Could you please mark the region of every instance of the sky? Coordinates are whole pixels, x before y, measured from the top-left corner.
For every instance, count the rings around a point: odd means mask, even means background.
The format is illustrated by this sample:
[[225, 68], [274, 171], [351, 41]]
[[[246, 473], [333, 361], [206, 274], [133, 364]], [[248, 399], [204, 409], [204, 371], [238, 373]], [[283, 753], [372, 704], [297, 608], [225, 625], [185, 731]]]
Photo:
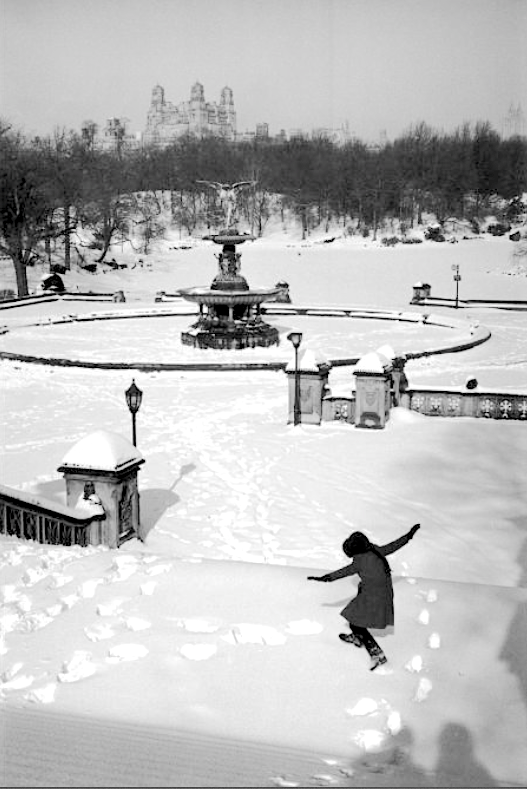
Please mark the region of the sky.
[[308, 131], [318, 127], [340, 128], [345, 123], [359, 138], [376, 141], [383, 129], [390, 140], [422, 120], [437, 130], [451, 131], [465, 122], [489, 121], [500, 133], [511, 103], [527, 112], [527, 0], [249, 0], [32, 0], [0, 0], [0, 116], [29, 134], [51, 134], [55, 128], [78, 129], [87, 118], [103, 126], [109, 117], [127, 118], [130, 132], [144, 131], [153, 86], [163, 85], [166, 100], [176, 104], [189, 99], [191, 86], [197, 81], [203, 83], [206, 101], [218, 102], [224, 85], [232, 88], [239, 131], [254, 130], [257, 123], [268, 122], [271, 134], [298, 128]]

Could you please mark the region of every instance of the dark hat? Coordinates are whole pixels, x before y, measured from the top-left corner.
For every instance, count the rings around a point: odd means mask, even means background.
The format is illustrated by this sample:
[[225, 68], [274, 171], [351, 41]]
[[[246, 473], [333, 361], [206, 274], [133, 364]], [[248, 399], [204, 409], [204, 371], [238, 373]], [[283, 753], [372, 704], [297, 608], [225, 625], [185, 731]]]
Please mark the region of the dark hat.
[[361, 532], [354, 532], [345, 540], [342, 546], [344, 553], [350, 558], [357, 554], [363, 553], [371, 549], [371, 544], [367, 537]]

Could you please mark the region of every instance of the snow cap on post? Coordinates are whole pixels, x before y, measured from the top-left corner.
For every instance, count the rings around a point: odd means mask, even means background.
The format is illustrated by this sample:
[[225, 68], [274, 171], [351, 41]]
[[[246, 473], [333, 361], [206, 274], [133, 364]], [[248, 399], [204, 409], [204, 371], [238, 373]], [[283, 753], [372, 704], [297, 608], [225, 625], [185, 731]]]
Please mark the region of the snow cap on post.
[[119, 472], [131, 466], [140, 464], [144, 462], [143, 457], [133, 444], [121, 435], [111, 431], [99, 430], [86, 436], [76, 443], [66, 454], [63, 458], [59, 471], [66, 469], [72, 470], [77, 469]]
[[378, 352], [370, 352], [361, 358], [354, 369], [354, 374], [365, 375], [372, 375], [385, 376], [392, 368], [392, 363], [384, 356]]
[[[322, 369], [329, 369], [332, 365], [321, 352], [312, 350], [308, 348], [304, 348], [298, 351], [298, 370], [301, 372], [318, 372]], [[294, 357], [287, 363], [286, 372], [295, 372], [295, 362]]]

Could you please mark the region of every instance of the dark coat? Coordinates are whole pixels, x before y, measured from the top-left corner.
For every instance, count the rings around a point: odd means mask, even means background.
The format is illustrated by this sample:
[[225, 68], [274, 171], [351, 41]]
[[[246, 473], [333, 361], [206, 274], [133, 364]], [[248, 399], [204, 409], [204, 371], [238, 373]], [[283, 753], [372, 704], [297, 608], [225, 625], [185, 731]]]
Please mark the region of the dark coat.
[[[384, 628], [394, 624], [393, 590], [391, 574], [387, 573], [383, 562], [372, 550], [355, 555], [351, 564], [323, 576], [321, 580], [332, 581], [356, 574], [361, 578], [357, 594], [340, 613], [349, 623], [361, 627]], [[411, 538], [411, 534], [407, 534], [384, 546], [374, 546], [382, 556], [387, 556], [405, 545]]]

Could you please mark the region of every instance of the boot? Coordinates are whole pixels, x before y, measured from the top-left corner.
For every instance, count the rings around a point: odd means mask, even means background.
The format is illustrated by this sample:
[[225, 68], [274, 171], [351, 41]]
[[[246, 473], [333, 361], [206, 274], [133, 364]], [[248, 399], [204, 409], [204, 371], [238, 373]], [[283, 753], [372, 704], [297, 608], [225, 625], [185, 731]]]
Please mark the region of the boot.
[[372, 665], [370, 668], [371, 672], [381, 665], [385, 664], [388, 661], [384, 653], [380, 647], [370, 652], [370, 654], [372, 661]]
[[351, 633], [340, 633], [339, 638], [343, 641], [354, 645], [359, 648], [363, 646], [362, 641], [355, 635]]

